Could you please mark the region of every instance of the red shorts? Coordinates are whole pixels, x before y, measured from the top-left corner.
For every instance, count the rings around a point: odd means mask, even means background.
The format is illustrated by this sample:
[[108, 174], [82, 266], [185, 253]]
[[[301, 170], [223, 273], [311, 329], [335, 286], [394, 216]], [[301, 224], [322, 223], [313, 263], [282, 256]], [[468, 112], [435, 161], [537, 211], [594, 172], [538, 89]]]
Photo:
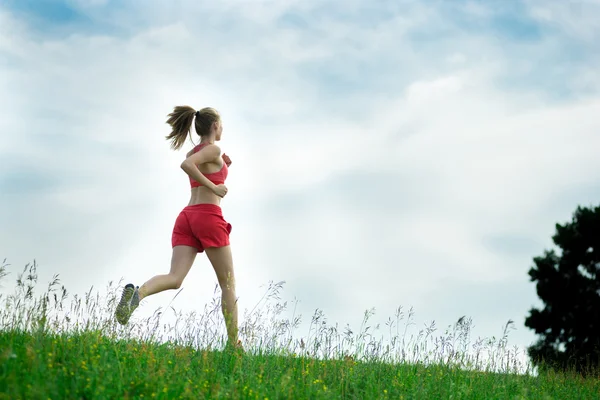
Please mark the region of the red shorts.
[[172, 247], [180, 245], [192, 246], [198, 249], [198, 252], [203, 252], [205, 248], [214, 247], [222, 247], [230, 244], [229, 235], [233, 227], [223, 219], [221, 206], [210, 204], [196, 204], [184, 208], [180, 213], [176, 220], [172, 235]]

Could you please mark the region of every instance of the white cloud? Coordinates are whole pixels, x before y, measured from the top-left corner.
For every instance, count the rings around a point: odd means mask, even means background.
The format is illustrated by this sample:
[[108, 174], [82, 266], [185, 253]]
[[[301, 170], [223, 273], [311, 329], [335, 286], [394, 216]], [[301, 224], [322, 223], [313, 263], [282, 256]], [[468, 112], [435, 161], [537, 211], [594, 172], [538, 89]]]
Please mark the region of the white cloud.
[[528, 0], [526, 2], [530, 7], [530, 11], [532, 16], [542, 22], [559, 29], [564, 33], [573, 37], [590, 43], [597, 42], [598, 34], [600, 30], [600, 22], [597, 17], [600, 10], [600, 1], [596, 0], [577, 0], [561, 1], [553, 0], [540, 3]]

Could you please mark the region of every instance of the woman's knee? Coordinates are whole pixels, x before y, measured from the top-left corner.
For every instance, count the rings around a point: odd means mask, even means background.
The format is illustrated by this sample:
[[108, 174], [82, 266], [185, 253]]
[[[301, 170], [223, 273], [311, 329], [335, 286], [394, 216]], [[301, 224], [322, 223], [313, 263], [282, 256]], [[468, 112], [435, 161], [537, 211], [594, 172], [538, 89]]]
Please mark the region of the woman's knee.
[[230, 291], [235, 292], [236, 285], [235, 278], [232, 276], [228, 276], [224, 277], [221, 277], [221, 279], [219, 279], [219, 284], [221, 288], [222, 291]]
[[171, 284], [173, 288], [174, 289], [178, 289], [182, 286], [183, 280], [183, 278], [179, 276], [170, 274], [169, 276], [171, 279]]

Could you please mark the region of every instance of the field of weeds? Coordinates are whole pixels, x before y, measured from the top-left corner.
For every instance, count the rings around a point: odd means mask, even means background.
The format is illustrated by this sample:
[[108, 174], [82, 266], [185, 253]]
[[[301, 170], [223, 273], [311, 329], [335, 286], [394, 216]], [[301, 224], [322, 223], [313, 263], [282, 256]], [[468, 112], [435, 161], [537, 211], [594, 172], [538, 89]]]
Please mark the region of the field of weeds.
[[[470, 341], [471, 320], [464, 318], [438, 336], [434, 324], [415, 335], [406, 335], [413, 316], [412, 309], [405, 313], [402, 308], [382, 327], [368, 325], [373, 311], [366, 311], [359, 332], [328, 325], [325, 317], [318, 309], [312, 317], [308, 335], [299, 335], [296, 331], [302, 316], [287, 319], [280, 317], [289, 305], [278, 301], [282, 284], [270, 284], [265, 294], [265, 304], [245, 314], [240, 327], [240, 336], [245, 352], [225, 350], [224, 326], [220, 312], [219, 296], [200, 313], [178, 314], [175, 323], [163, 323], [161, 310], [157, 310], [150, 318], [134, 320], [124, 328], [114, 321], [113, 314], [121, 286], [110, 284], [104, 294], [88, 292], [84, 296], [70, 295], [57, 278], [50, 282], [46, 290], [37, 290], [37, 267], [34, 262], [19, 272], [12, 293], [0, 296], [0, 399], [193, 399], [216, 398], [239, 399], [583, 399], [597, 399], [600, 388], [598, 379], [579, 377], [575, 374], [538, 373], [520, 360], [517, 347], [508, 347], [509, 320], [502, 338]], [[8, 272], [6, 263], [0, 267], [0, 281], [6, 289]]]

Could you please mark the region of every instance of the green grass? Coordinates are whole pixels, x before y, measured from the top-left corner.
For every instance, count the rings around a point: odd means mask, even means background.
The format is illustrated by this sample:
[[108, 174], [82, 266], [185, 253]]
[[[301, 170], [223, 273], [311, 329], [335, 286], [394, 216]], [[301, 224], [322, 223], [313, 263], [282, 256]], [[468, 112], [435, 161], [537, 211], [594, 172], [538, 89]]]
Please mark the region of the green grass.
[[[435, 337], [431, 326], [416, 337], [407, 338], [392, 319], [386, 325], [390, 337], [387, 342], [376, 338], [375, 330], [367, 326], [369, 312], [357, 336], [347, 328], [344, 333], [338, 333], [337, 327], [328, 327], [321, 313], [314, 314], [310, 334], [298, 340], [291, 335], [300, 318], [294, 316], [291, 321], [277, 318], [285, 308], [285, 303], [267, 307], [245, 316], [240, 335], [247, 350], [244, 354], [223, 349], [224, 332], [218, 301], [202, 315], [178, 316], [176, 324], [162, 324], [160, 310], [147, 320], [135, 321], [127, 329], [116, 325], [110, 315], [116, 301], [116, 288], [109, 289], [106, 297], [92, 296], [91, 291], [83, 297], [74, 296], [67, 305], [68, 295], [55, 278], [46, 292], [36, 296], [34, 288], [37, 277], [34, 264], [26, 268], [18, 279], [15, 294], [0, 297], [0, 399], [187, 399], [219, 398], [238, 399], [581, 399], [596, 399], [600, 390], [598, 379], [583, 379], [574, 374], [535, 374], [530, 368], [523, 372], [506, 344], [506, 335], [500, 340], [476, 341], [475, 345], [469, 345], [469, 321], [464, 319], [443, 336]], [[278, 285], [271, 285], [265, 299], [277, 298]]]

